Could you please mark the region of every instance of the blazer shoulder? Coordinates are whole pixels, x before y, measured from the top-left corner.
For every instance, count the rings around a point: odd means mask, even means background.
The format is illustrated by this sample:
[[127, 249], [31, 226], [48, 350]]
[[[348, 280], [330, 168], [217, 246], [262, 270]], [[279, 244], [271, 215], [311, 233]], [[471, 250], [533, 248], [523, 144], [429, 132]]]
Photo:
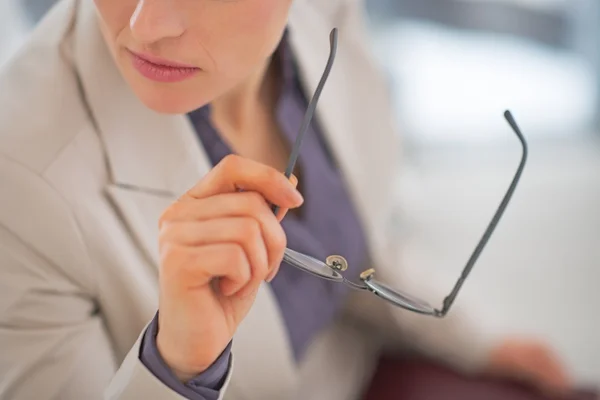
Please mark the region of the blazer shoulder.
[[17, 162], [38, 173], [43, 172], [66, 146], [83, 130], [90, 126], [90, 119], [84, 103], [77, 75], [71, 59], [72, 40], [76, 5], [75, 1], [68, 0], [59, 3], [32, 33], [18, 52], [1, 67], [0, 72], [0, 154]]

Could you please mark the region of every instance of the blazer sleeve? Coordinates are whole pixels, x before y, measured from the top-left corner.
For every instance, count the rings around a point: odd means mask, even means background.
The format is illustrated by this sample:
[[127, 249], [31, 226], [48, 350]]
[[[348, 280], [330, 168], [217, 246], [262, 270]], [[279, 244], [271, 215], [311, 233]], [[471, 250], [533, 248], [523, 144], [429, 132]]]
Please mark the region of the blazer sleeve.
[[[476, 319], [477, 312], [465, 298], [466, 294], [461, 294], [461, 300], [454, 305], [449, 315], [442, 319], [424, 316], [395, 307], [369, 293], [353, 293], [346, 307], [346, 314], [368, 324], [374, 330], [373, 335], [382, 338], [386, 344], [393, 349], [409, 349], [438, 360], [466, 373], [477, 372], [485, 366], [492, 343], [488, 335], [483, 332]], [[338, 0], [336, 9], [331, 13], [334, 23], [352, 43], [354, 48], [361, 52], [363, 57], [370, 59], [374, 76], [369, 78], [379, 90], [375, 91], [376, 95], [388, 97], [386, 112], [389, 116], [385, 130], [395, 133], [381, 141], [388, 148], [400, 148], [401, 142], [394, 121], [391, 97], [384, 77], [371, 49], [363, 0]], [[391, 277], [386, 281], [393, 285], [408, 289], [410, 293], [431, 301], [441, 300], [448, 292], [454, 282], [447, 283], [450, 287], [439, 284], [429, 277], [402, 274], [402, 258], [405, 240], [392, 229], [385, 232], [385, 236], [393, 235], [397, 238], [388, 241], [392, 245], [383, 250], [386, 255], [385, 260], [394, 260], [386, 265], [377, 265], [382, 275]], [[398, 193], [391, 193], [390, 210], [387, 220], [401, 223], [402, 203]], [[392, 160], [399, 168], [401, 153], [399, 149]]]
[[[143, 399], [174, 400], [184, 398], [159, 381], [142, 363], [139, 357], [143, 331], [120, 366], [114, 356], [110, 337], [98, 307], [93, 269], [75, 219], [66, 202], [42, 177], [23, 166], [0, 155], [0, 317], [0, 400], [55, 399], [70, 400], [91, 399]], [[222, 398], [227, 386], [229, 376], [221, 392]]]

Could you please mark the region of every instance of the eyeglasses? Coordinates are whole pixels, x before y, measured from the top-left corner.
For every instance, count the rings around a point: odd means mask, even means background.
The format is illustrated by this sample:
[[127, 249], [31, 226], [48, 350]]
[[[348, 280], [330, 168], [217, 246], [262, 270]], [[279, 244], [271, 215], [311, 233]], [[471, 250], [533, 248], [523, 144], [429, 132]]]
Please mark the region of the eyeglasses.
[[[354, 289], [369, 291], [392, 304], [401, 308], [418, 313], [441, 318], [447, 315], [459, 292], [505, 211], [519, 181], [526, 163], [528, 150], [526, 141], [509, 110], [503, 112], [506, 120], [518, 138], [522, 148], [522, 153], [520, 162], [516, 172], [499, 206], [466, 264], [461, 274], [450, 293], [444, 299], [441, 309], [435, 308], [426, 301], [414, 297], [407, 293], [393, 289], [376, 279], [375, 269], [368, 269], [360, 274], [360, 283], [353, 282], [345, 278], [342, 274], [348, 267], [347, 261], [341, 256], [333, 255], [322, 261], [290, 249], [286, 248], [283, 260], [291, 265], [320, 278], [344, 284]], [[333, 28], [330, 35], [330, 53], [326, 67], [315, 92], [310, 102], [292, 151], [285, 174], [289, 179], [295, 166], [304, 135], [313, 117], [318, 100], [332, 68], [337, 48], [337, 29]], [[274, 206], [273, 210], [276, 214], [279, 208]]]

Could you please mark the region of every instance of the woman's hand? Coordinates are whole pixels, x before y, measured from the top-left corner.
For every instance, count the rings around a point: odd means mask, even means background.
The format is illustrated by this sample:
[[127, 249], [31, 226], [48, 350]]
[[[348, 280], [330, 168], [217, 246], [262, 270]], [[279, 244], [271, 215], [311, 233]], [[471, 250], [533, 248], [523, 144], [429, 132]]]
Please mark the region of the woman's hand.
[[493, 349], [490, 355], [487, 372], [498, 377], [511, 379], [530, 384], [546, 393], [560, 395], [568, 392], [571, 388], [568, 375], [558, 357], [552, 349], [544, 343], [534, 340], [511, 338], [503, 341]]
[[[164, 212], [160, 220], [159, 246], [161, 259], [160, 275], [159, 326], [157, 345], [162, 358], [183, 382], [207, 369], [224, 350], [253, 303], [260, 284], [273, 278], [278, 270], [286, 244], [286, 237], [279, 222], [288, 209], [300, 206], [304, 200], [295, 188], [296, 178], [288, 181], [282, 173], [272, 168], [238, 156], [228, 156], [208, 173], [204, 178]], [[279, 205], [281, 209], [276, 218], [268, 203]]]

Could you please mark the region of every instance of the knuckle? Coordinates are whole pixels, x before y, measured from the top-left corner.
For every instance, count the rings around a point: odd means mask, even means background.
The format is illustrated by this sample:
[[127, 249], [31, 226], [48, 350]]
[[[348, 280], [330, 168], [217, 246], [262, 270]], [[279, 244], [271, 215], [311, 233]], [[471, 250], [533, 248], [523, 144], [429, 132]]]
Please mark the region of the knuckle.
[[248, 204], [248, 205], [252, 212], [257, 212], [263, 207], [266, 205], [266, 201], [262, 195], [256, 192], [244, 192], [247, 196], [246, 202], [247, 200]]
[[169, 220], [168, 211], [164, 211], [160, 216], [158, 220], [158, 224], [159, 230], [161, 230], [164, 224]]
[[276, 267], [283, 257], [287, 243], [287, 238], [284, 231], [282, 227], [278, 223], [278, 226], [274, 228], [271, 234], [269, 253], [269, 261], [271, 268]]
[[175, 245], [171, 243], [167, 242], [163, 243], [159, 246], [159, 259], [160, 263], [161, 273], [167, 273], [171, 275], [173, 271], [175, 265], [179, 265], [175, 261], [181, 258], [181, 250]]
[[256, 240], [260, 235], [261, 237], [261, 232], [259, 222], [252, 218], [244, 218], [240, 223], [238, 232], [240, 236], [249, 240]]
[[175, 205], [176, 207], [176, 203], [174, 203], [167, 207], [162, 213], [159, 218], [158, 223], [159, 229], [161, 228], [167, 223], [171, 220], [176, 212]]
[[239, 169], [241, 161], [241, 157], [237, 155], [233, 154], [229, 154], [223, 158], [219, 164], [221, 170], [225, 173], [230, 173]]
[[282, 174], [282, 173], [277, 170], [273, 168], [270, 167], [266, 169], [265, 174], [266, 179], [269, 184], [273, 184], [281, 182]]
[[175, 229], [174, 224], [169, 221], [171, 220], [165, 220], [161, 225], [159, 229], [158, 238], [159, 243], [165, 244], [166, 243], [170, 242], [173, 235]]
[[250, 279], [251, 275], [246, 254], [244, 250], [241, 246], [237, 245], [231, 245], [233, 246], [228, 246], [225, 261], [236, 267], [236, 270], [242, 280], [246, 281]]
[[160, 227], [158, 234], [158, 242], [160, 247], [167, 247], [167, 245], [169, 241], [169, 225], [166, 223]]
[[287, 244], [287, 237], [281, 225], [277, 224], [277, 225], [274, 230], [273, 235], [273, 243], [274, 249], [278, 252], [279, 252], [283, 253]]

